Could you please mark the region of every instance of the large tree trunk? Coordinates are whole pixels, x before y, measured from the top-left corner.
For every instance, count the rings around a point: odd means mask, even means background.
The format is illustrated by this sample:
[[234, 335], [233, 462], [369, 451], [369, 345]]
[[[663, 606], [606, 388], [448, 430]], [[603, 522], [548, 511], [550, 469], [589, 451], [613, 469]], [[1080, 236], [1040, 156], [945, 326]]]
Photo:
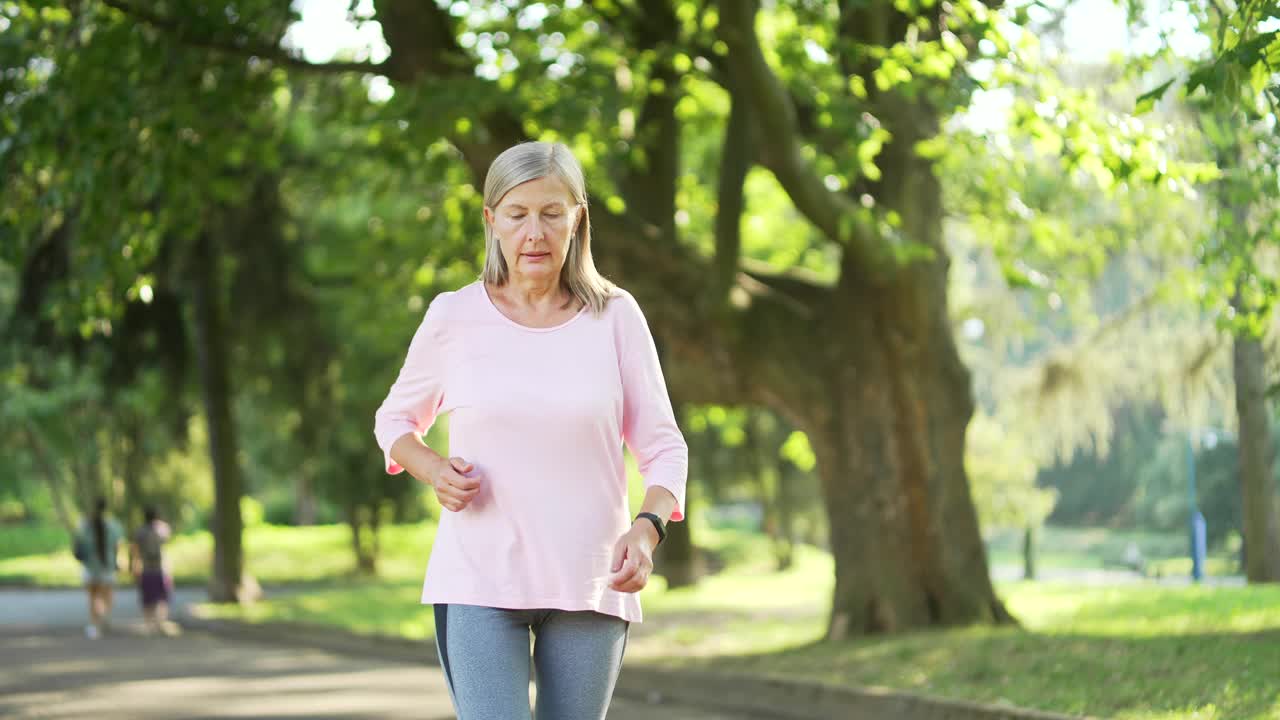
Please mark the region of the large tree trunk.
[[830, 338], [820, 377], [827, 379], [832, 400], [808, 422], [826, 494], [837, 574], [829, 636], [835, 640], [849, 633], [890, 632], [910, 628], [1012, 620], [994, 592], [964, 465], [965, 432], [973, 411], [970, 378], [954, 344], [947, 301], [948, 259], [942, 237], [941, 189], [930, 162], [916, 154], [915, 143], [937, 134], [937, 113], [925, 104], [890, 94], [878, 97], [877, 114], [894, 135], [876, 162], [883, 172], [881, 181], [866, 184], [881, 205], [900, 214], [899, 236], [932, 256], [885, 272], [867, 273], [862, 256], [846, 255], [837, 296], [818, 336]]
[[1255, 338], [1237, 335], [1234, 341], [1234, 373], [1239, 430], [1240, 475], [1244, 529], [1245, 574], [1249, 583], [1280, 582], [1280, 535], [1277, 531], [1275, 492], [1272, 470], [1274, 452], [1266, 397], [1265, 358], [1261, 342]]
[[228, 340], [222, 309], [220, 266], [211, 235], [205, 231], [197, 240], [193, 266], [197, 353], [215, 487], [215, 506], [213, 520], [214, 558], [209, 587], [209, 598], [215, 602], [240, 602], [244, 599], [242, 534], [243, 528], [240, 506], [243, 489], [232, 408]]
[[[940, 308], [926, 309], [913, 291], [868, 289], [831, 320], [846, 331], [829, 335], [839, 347], [831, 351], [833, 363], [825, 372], [836, 409], [818, 408], [808, 426], [826, 496], [836, 580], [828, 637], [839, 640], [847, 635], [1010, 619], [994, 593], [963, 466], [964, 432], [971, 413], [968, 377], [957, 355]], [[938, 268], [920, 275], [941, 286], [946, 274]]]

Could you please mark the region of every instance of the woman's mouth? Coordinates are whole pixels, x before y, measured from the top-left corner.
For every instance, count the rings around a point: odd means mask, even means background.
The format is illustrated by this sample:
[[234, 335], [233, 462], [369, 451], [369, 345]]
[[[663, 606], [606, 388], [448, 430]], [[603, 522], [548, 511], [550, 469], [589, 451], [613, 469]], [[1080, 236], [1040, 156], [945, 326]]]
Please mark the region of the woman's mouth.
[[546, 252], [540, 253], [525, 253], [524, 256], [527, 260], [534, 262], [539, 262], [549, 257], [550, 254]]

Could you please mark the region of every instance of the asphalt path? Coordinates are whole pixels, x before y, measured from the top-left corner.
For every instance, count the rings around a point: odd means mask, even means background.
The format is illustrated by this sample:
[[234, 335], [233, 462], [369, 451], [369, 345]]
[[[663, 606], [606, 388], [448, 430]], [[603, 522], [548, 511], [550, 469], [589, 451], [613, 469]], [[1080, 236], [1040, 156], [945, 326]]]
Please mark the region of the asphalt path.
[[[437, 720], [454, 718], [443, 675], [430, 659], [434, 646], [423, 642], [421, 663], [259, 642], [187, 629], [175, 638], [146, 634], [132, 591], [120, 594], [109, 631], [95, 640], [85, 636], [86, 601], [81, 591], [0, 590], [0, 718], [120, 719], [187, 718], [310, 718], [322, 720], [355, 718]], [[666, 704], [656, 707], [640, 701], [616, 697], [608, 717], [618, 720], [652, 720], [656, 715], [671, 720], [726, 720], [740, 716]], [[181, 619], [181, 604], [202, 598], [201, 591], [179, 590], [174, 616]]]

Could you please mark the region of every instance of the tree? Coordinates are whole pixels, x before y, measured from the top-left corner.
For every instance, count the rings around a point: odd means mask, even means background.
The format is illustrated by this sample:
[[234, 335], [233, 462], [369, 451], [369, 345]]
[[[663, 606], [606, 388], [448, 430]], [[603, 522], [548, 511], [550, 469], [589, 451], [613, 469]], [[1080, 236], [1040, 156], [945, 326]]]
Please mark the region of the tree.
[[1274, 200], [1277, 177], [1275, 170], [1280, 150], [1273, 133], [1233, 122], [1235, 115], [1219, 113], [1216, 119], [1204, 118], [1217, 162], [1224, 174], [1218, 184], [1215, 234], [1207, 240], [1204, 261], [1208, 276], [1217, 277], [1230, 291], [1225, 303], [1224, 323], [1232, 337], [1232, 361], [1239, 440], [1239, 464], [1246, 578], [1251, 582], [1280, 582], [1280, 525], [1273, 468], [1275, 454], [1263, 340], [1277, 289], [1275, 260], [1276, 224], [1280, 219], [1280, 207]]
[[[1206, 140], [1222, 175], [1214, 189], [1216, 222], [1199, 255], [1207, 283], [1201, 298], [1205, 305], [1220, 312], [1220, 324], [1231, 334], [1239, 449], [1246, 575], [1250, 582], [1280, 582], [1280, 528], [1273, 470], [1275, 450], [1270, 424], [1271, 415], [1263, 339], [1271, 318], [1280, 272], [1275, 256], [1280, 208], [1274, 200], [1280, 149], [1274, 130], [1280, 108], [1280, 87], [1275, 80], [1280, 68], [1280, 32], [1267, 23], [1276, 13], [1275, 2], [1230, 2], [1215, 0], [1189, 5], [1202, 35], [1209, 39], [1209, 57], [1187, 74], [1181, 93], [1196, 106]], [[1163, 97], [1181, 78], [1175, 77], [1143, 95], [1148, 105]]]

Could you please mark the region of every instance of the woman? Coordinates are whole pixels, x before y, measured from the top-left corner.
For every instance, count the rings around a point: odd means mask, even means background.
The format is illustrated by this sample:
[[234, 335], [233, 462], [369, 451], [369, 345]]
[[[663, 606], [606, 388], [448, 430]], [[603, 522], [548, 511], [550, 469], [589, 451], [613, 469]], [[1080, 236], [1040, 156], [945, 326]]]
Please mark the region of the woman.
[[[582, 168], [562, 144], [525, 143], [506, 150], [491, 164], [484, 187], [486, 251], [482, 280], [434, 299], [411, 343], [399, 376], [376, 415], [375, 432], [389, 473], [407, 472], [433, 487], [444, 511], [426, 573], [422, 602], [435, 605], [437, 649], [461, 720], [529, 717], [529, 632], [534, 634], [533, 663], [537, 684], [536, 719], [572, 720], [605, 717], [621, 663], [629, 624], [642, 620], [638, 595], [652, 571], [652, 552], [665, 534], [665, 522], [682, 519], [688, 449], [675, 421], [652, 338], [636, 300], [598, 275], [591, 256], [589, 218]], [[637, 458], [647, 491], [639, 514], [629, 515], [622, 440]], [[419, 440], [437, 415], [450, 413], [450, 456], [447, 460]]]
[[124, 534], [120, 525], [113, 519], [106, 517], [107, 502], [103, 497], [95, 500], [92, 516], [81, 522], [76, 535], [77, 558], [83, 566], [83, 578], [88, 597], [90, 622], [85, 629], [86, 636], [95, 640], [105, 628], [113, 607], [113, 591], [117, 566], [117, 548]]
[[172, 594], [172, 579], [165, 565], [162, 547], [170, 538], [171, 530], [168, 524], [158, 518], [158, 513], [154, 507], [148, 505], [144, 510], [144, 524], [135, 532], [130, 549], [130, 570], [137, 579], [140, 604], [143, 611], [145, 627], [150, 632], [158, 632], [168, 635], [175, 635], [178, 627], [168, 620], [168, 609]]

